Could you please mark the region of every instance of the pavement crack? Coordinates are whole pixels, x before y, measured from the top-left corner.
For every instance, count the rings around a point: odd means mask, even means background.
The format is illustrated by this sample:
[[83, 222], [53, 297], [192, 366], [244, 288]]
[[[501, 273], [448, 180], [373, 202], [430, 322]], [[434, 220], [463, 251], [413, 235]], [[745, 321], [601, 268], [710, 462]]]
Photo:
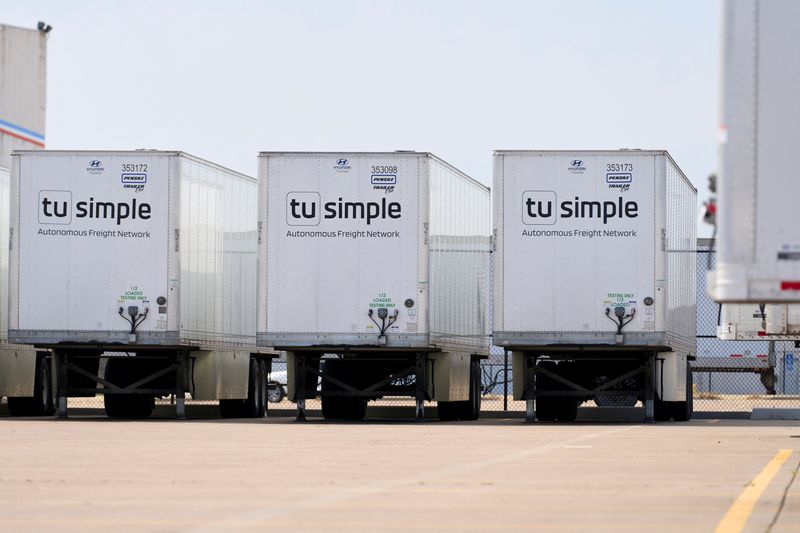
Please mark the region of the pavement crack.
[[780, 503], [772, 520], [766, 529], [766, 533], [771, 533], [779, 518], [784, 508], [788, 495], [790, 489], [798, 475], [798, 471], [800, 471], [800, 461], [799, 461], [793, 471], [792, 475], [783, 492]]

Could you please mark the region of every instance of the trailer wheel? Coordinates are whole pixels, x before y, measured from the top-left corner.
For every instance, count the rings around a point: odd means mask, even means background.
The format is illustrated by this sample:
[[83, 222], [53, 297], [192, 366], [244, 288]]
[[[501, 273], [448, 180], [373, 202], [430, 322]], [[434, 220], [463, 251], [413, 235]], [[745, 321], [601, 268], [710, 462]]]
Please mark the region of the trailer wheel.
[[[535, 407], [536, 419], [540, 421], [554, 421], [558, 418], [559, 408], [559, 398], [555, 396], [537, 396], [535, 402]], [[535, 387], [535, 391], [551, 391], [556, 390], [556, 385], [554, 380], [547, 376], [537, 373]], [[555, 361], [542, 361], [537, 364], [537, 367], [552, 371], [557, 367]]]
[[470, 378], [469, 399], [464, 401], [438, 402], [437, 407], [438, 416], [441, 421], [466, 420], [477, 420], [480, 414], [481, 398], [481, 383], [480, 360], [471, 361], [470, 370]]
[[[104, 404], [106, 415], [111, 418], [145, 419], [150, 417], [155, 406], [155, 399], [153, 395], [130, 394], [105, 394], [104, 399]], [[111, 357], [106, 363], [104, 376], [107, 381], [118, 386], [125, 386], [138, 380], [141, 370], [136, 367], [138, 361], [126, 358], [117, 358]]]
[[263, 417], [264, 407], [264, 388], [261, 383], [263, 375], [261, 371], [261, 366], [258, 360], [251, 358], [249, 367], [248, 394], [245, 403], [245, 417], [250, 418], [256, 418]]
[[687, 364], [686, 391], [686, 401], [680, 402], [669, 402], [672, 404], [669, 407], [670, 413], [674, 421], [684, 422], [690, 420], [693, 413], [693, 378], [690, 365]]
[[670, 418], [670, 413], [669, 402], [663, 401], [660, 399], [657, 393], [654, 393], [654, 421], [668, 421]]
[[[323, 395], [321, 399], [323, 417], [327, 420], [361, 420], [366, 416], [367, 398], [348, 396], [327, 396]], [[324, 373], [347, 383], [353, 383], [353, 367], [342, 359], [325, 359], [324, 364]], [[323, 378], [322, 383], [322, 391], [340, 391], [343, 389]]]
[[111, 394], [104, 396], [104, 404], [106, 415], [111, 418], [145, 419], [150, 417], [155, 405], [155, 400], [153, 396], [148, 396], [136, 394]]
[[[573, 396], [555, 397], [558, 402], [557, 419], [563, 422], [573, 422], [577, 419], [578, 407], [583, 401]], [[559, 375], [566, 379], [575, 383], [580, 383], [582, 377], [580, 364], [575, 361], [563, 361], [557, 364], [559, 371]], [[564, 384], [560, 386], [566, 387]]]
[[225, 419], [234, 418], [246, 418], [245, 399], [221, 399], [219, 402], [220, 416]]
[[558, 420], [565, 422], [574, 422], [577, 418], [579, 402], [578, 400], [572, 397], [564, 397], [562, 398], [555, 398], [559, 400], [557, 415]]
[[270, 382], [272, 383], [268, 383], [268, 387], [267, 398], [270, 403], [280, 403], [286, 396], [286, 392], [283, 386], [279, 383], [275, 382]]
[[222, 418], [260, 418], [264, 417], [266, 410], [266, 391], [265, 366], [266, 364], [255, 359], [251, 358], [249, 366], [248, 381], [247, 398], [243, 399], [223, 399], [219, 400], [220, 414]]
[[257, 374], [258, 380], [257, 385], [258, 395], [256, 418], [263, 418], [266, 416], [267, 402], [267, 377], [266, 362], [262, 360], [257, 360]]
[[9, 413], [13, 416], [52, 416], [55, 411], [55, 407], [53, 395], [53, 383], [50, 362], [43, 354], [37, 354], [34, 381], [34, 395], [31, 397], [8, 397], [8, 404]]

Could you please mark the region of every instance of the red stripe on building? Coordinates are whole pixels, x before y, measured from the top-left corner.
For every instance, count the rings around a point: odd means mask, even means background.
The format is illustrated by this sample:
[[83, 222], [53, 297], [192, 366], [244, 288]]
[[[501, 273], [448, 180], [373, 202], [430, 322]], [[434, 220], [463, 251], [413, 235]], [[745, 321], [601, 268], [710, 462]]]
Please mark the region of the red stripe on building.
[[24, 137], [17, 134], [4, 128], [0, 127], [0, 132], [4, 133], [16, 138], [30, 143], [43, 148], [45, 147], [45, 144], [41, 142], [33, 140], [29, 138]]

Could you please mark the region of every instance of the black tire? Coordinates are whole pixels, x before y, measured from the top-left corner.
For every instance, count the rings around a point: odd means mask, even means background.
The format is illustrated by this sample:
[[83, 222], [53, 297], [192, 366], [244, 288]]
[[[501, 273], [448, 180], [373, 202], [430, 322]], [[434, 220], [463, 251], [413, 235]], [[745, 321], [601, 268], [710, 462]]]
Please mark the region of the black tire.
[[266, 372], [265, 374], [266, 363], [251, 358], [249, 365], [248, 378], [247, 398], [243, 399], [223, 399], [219, 401], [220, 414], [222, 418], [264, 418], [266, 410]]
[[260, 384], [260, 377], [261, 375], [259, 362], [255, 359], [251, 359], [249, 365], [248, 390], [247, 397], [244, 402], [245, 408], [245, 418], [258, 418], [262, 410], [262, 393], [263, 389]]
[[437, 403], [437, 410], [438, 416], [441, 421], [465, 420], [477, 420], [480, 414], [481, 398], [481, 383], [480, 360], [471, 361], [470, 368], [470, 376], [469, 399], [464, 401], [440, 402]]
[[685, 422], [691, 420], [693, 412], [693, 378], [691, 368], [687, 363], [686, 392], [686, 401], [680, 402], [671, 402], [670, 409], [670, 413], [674, 421], [679, 422]]
[[34, 386], [34, 395], [31, 397], [8, 397], [8, 409], [11, 416], [51, 416], [55, 413], [54, 392], [52, 374], [50, 360], [45, 356], [37, 353], [35, 365]]
[[451, 421], [458, 420], [458, 410], [456, 404], [461, 402], [456, 402], [438, 401], [437, 404], [437, 414], [440, 421]]
[[670, 413], [669, 402], [663, 401], [660, 399], [657, 393], [654, 393], [654, 421], [668, 421], [670, 418]]
[[470, 392], [470, 407], [471, 411], [469, 420], [478, 420], [480, 416], [482, 397], [482, 376], [480, 359], [471, 361], [472, 379], [472, 386]]
[[8, 409], [10, 416], [15, 417], [32, 416], [32, 398], [28, 397], [7, 397], [8, 405]]
[[257, 409], [256, 418], [263, 418], [266, 416], [267, 404], [267, 363], [263, 360], [257, 360], [258, 389], [257, 387], [258, 393]]
[[570, 397], [564, 397], [562, 398], [557, 398], [559, 401], [557, 416], [558, 420], [565, 422], [574, 422], [577, 418], [579, 402], [576, 398]]
[[[104, 404], [106, 415], [111, 418], [140, 419], [145, 419], [150, 417], [155, 406], [155, 399], [153, 395], [130, 394], [104, 394]], [[107, 359], [104, 376], [105, 380], [117, 386], [126, 386], [139, 380], [139, 373], [141, 369], [136, 366], [140, 363], [133, 358], [114, 357]], [[148, 374], [150, 369], [142, 364]]]
[[228, 419], [235, 418], [246, 418], [245, 399], [221, 399], [219, 403], [220, 414], [222, 418]]
[[[559, 402], [560, 398], [556, 396], [536, 396], [535, 407], [536, 419], [540, 421], [555, 421], [559, 415]], [[557, 383], [551, 378], [543, 374], [537, 373], [535, 387], [537, 391], [552, 391], [557, 390]], [[542, 361], [537, 364], [538, 368], [543, 368], [552, 371], [556, 370], [556, 363], [553, 361]]]
[[[327, 420], [363, 420], [366, 414], [367, 398], [348, 396], [327, 396], [323, 395], [321, 399], [322, 415]], [[346, 383], [353, 383], [354, 364], [341, 359], [325, 359], [323, 370], [325, 374], [338, 379]], [[343, 389], [323, 378], [322, 383], [322, 392], [339, 391]]]
[[155, 406], [155, 398], [149, 395], [129, 394], [111, 394], [104, 396], [104, 405], [107, 416], [111, 418], [138, 419], [146, 419], [151, 416]]
[[280, 403], [286, 396], [286, 391], [281, 383], [273, 382], [268, 384], [267, 399], [269, 403]]
[[[558, 409], [557, 416], [558, 420], [565, 422], [573, 422], [577, 419], [578, 409], [583, 400], [573, 396], [565, 396], [563, 397], [557, 397]], [[576, 384], [580, 382], [581, 378], [581, 368], [578, 362], [572, 361], [562, 361], [557, 366], [560, 376]], [[570, 389], [565, 385], [559, 384], [559, 388]]]
[[323, 396], [321, 400], [323, 417], [327, 420], [363, 420], [366, 414], [367, 400], [362, 398], [354, 397], [330, 396]]

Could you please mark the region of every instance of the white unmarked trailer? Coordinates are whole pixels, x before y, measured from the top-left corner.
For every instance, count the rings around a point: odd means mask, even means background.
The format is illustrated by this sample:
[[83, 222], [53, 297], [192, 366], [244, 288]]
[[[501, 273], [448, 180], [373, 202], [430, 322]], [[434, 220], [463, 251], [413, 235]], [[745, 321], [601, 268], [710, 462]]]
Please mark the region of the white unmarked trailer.
[[800, 305], [775, 303], [769, 304], [746, 303], [744, 304], [721, 304], [720, 323], [717, 328], [717, 337], [723, 340], [792, 341], [800, 340]]
[[58, 414], [66, 416], [66, 397], [103, 395], [109, 416], [146, 417], [152, 412], [155, 397], [175, 394], [178, 417], [183, 417], [185, 393], [199, 400], [219, 400], [223, 416], [263, 416], [270, 357], [255, 348], [256, 276], [256, 180], [181, 152], [143, 151], [19, 151], [12, 154], [10, 279], [9, 294], [9, 341], [52, 350], [58, 366]]
[[496, 151], [494, 159], [494, 215], [496, 252], [494, 274], [494, 343], [512, 352], [514, 398], [528, 400], [528, 420], [535, 418], [543, 420], [575, 420], [579, 403], [592, 399], [599, 405], [634, 405], [638, 399], [644, 401], [647, 419], [687, 419], [691, 416], [692, 390], [688, 359], [695, 355], [696, 304], [695, 299], [695, 232], [696, 190], [665, 151], [622, 150], [618, 151]]
[[797, 178], [797, 140], [800, 136], [800, 64], [797, 60], [797, 52], [800, 47], [800, 3], [793, 0], [736, 0], [723, 3], [721, 114], [719, 152], [717, 269], [708, 281], [714, 299], [721, 302], [800, 302], [800, 226], [797, 222], [797, 199], [800, 195], [800, 182]]
[[[52, 380], [52, 360], [48, 351], [44, 350], [38, 352], [31, 346], [8, 343], [8, 315], [7, 311], [8, 293], [9, 251], [8, 246], [0, 246], [0, 398], [7, 397], [9, 413], [15, 416], [39, 416], [52, 415], [54, 411]], [[9, 213], [10, 173], [8, 169], [0, 167], [0, 242], [7, 243], [9, 238]]]
[[490, 213], [489, 189], [431, 154], [411, 152], [369, 153], [264, 153], [259, 156], [260, 201], [259, 228], [260, 242], [258, 343], [288, 352], [288, 397], [298, 404], [298, 418], [304, 418], [305, 400], [321, 395], [323, 415], [327, 418], [363, 419], [368, 400], [388, 396], [411, 396], [417, 400], [417, 418], [423, 417], [424, 400], [437, 400], [440, 419], [477, 419], [480, 406], [480, 358], [488, 353], [488, 297]]

